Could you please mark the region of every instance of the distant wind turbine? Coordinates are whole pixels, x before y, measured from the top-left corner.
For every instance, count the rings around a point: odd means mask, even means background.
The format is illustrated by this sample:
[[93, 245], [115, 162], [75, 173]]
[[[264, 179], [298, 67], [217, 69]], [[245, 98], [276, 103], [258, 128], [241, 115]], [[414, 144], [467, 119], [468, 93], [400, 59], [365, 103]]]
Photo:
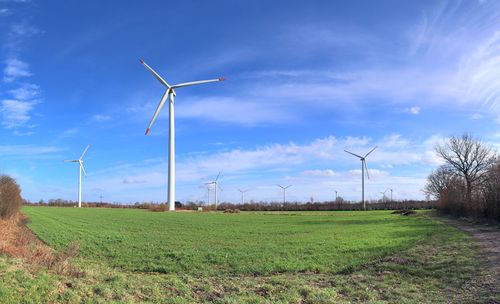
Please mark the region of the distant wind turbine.
[[377, 146], [370, 150], [365, 156], [361, 156], [351, 152], [344, 150], [345, 152], [357, 157], [361, 160], [362, 174], [362, 201], [364, 210], [366, 210], [365, 196], [364, 179], [364, 171], [366, 168], [366, 173], [369, 180], [369, 174], [368, 169], [366, 163], [366, 157], [374, 151], [377, 147]]
[[217, 210], [218, 204], [218, 190], [219, 188], [222, 192], [223, 190], [220, 186], [218, 181], [221, 174], [221, 172], [219, 172], [215, 180], [211, 182], [205, 184], [210, 185], [214, 185], [215, 201], [215, 210]]
[[84, 150], [80, 158], [75, 160], [66, 160], [63, 162], [78, 162], [79, 164], [79, 174], [78, 193], [78, 208], [81, 208], [81, 204], [82, 184], [82, 170], [84, 174], [86, 177], [86, 174], [83, 163], [83, 158], [90, 146], [90, 144], [88, 144]]
[[244, 193], [248, 192], [249, 191], [248, 189], [244, 190], [238, 189], [238, 190], [241, 194], [241, 203], [243, 206], [244, 202]]
[[392, 203], [393, 199], [393, 189], [391, 188], [387, 188], [389, 189], [385, 189], [387, 190], [385, 191], [390, 190], [391, 196], [390, 195], [390, 200]]
[[287, 203], [286, 202], [286, 189], [287, 189], [293, 185], [284, 186], [278, 185], [276, 186], [280, 187], [283, 191], [283, 204]]
[[146, 131], [146, 135], [148, 134], [158, 115], [168, 98], [169, 100], [169, 139], [168, 172], [168, 195], [169, 211], [175, 211], [175, 134], [174, 100], [176, 93], [174, 89], [189, 86], [213, 82], [218, 82], [226, 79], [221, 77], [221, 78], [206, 80], [182, 83], [171, 86], [157, 73], [142, 60], [140, 61], [153, 75], [160, 83], [166, 87], [166, 89], [158, 105], [151, 121]]

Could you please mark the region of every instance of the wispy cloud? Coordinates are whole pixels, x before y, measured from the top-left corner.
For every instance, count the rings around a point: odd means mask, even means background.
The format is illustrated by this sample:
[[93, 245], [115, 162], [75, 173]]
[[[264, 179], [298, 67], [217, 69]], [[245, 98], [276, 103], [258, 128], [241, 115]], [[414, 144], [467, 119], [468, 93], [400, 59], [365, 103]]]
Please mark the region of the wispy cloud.
[[31, 118], [30, 112], [32, 111], [36, 103], [37, 102], [31, 101], [25, 101], [6, 99], [8, 100], [2, 100], [0, 110], [3, 118], [2, 125], [8, 129], [13, 129], [25, 125]]
[[7, 16], [11, 14], [11, 11], [7, 8], [0, 8], [0, 16]]
[[61, 151], [59, 148], [52, 146], [23, 145], [0, 145], [0, 153], [3, 158], [27, 158], [25, 157], [33, 158], [45, 156], [56, 153]]
[[96, 114], [91, 117], [91, 120], [98, 122], [102, 122], [111, 120], [112, 118], [111, 116], [107, 115]]
[[16, 58], [8, 58], [5, 62], [4, 74], [3, 79], [6, 82], [12, 82], [18, 78], [27, 77], [31, 76], [32, 74], [29, 70], [29, 66], [27, 63]]
[[79, 129], [75, 127], [76, 128], [70, 128], [63, 131], [59, 136], [59, 138], [67, 138], [74, 137], [77, 133], [78, 135]]
[[[423, 140], [408, 139], [398, 134], [391, 134], [377, 139], [362, 137], [347, 137], [339, 138], [332, 136], [317, 139], [304, 143], [271, 144], [250, 149], [232, 149], [232, 150], [180, 158], [177, 164], [177, 176], [180, 198], [185, 199], [206, 180], [211, 179], [219, 170], [224, 172], [223, 182], [228, 188], [235, 188], [251, 184], [254, 197], [261, 199], [272, 199], [277, 189], [265, 187], [282, 181], [301, 184], [301, 188], [294, 190], [296, 194], [295, 199], [307, 200], [311, 195], [307, 191], [321, 195], [325, 193], [324, 187], [343, 185], [344, 189], [349, 186], [351, 195], [358, 191], [360, 172], [360, 162], [343, 151], [344, 147], [348, 146], [357, 153], [367, 153], [375, 144], [380, 147], [370, 155], [368, 163], [372, 185], [383, 185], [390, 180], [396, 188], [396, 182], [402, 183], [406, 192], [416, 186], [409, 181], [419, 180], [418, 185], [423, 185], [425, 178], [417, 174], [404, 177], [396, 177], [391, 174], [405, 167], [431, 168], [440, 162], [433, 150], [435, 143], [440, 141], [441, 137], [437, 135]], [[93, 173], [90, 187], [105, 185], [109, 192], [125, 192], [133, 187], [134, 191], [146, 188], [151, 192], [143, 192], [141, 199], [161, 200], [164, 196], [166, 181], [167, 159], [161, 158], [138, 163], [123, 164]], [[339, 170], [325, 169], [307, 169], [313, 167], [324, 167], [335, 163]], [[412, 192], [411, 197], [420, 197], [419, 189]], [[237, 192], [227, 196], [237, 198]]]
[[305, 170], [301, 172], [302, 175], [316, 177], [332, 177], [336, 175], [336, 174], [333, 170], [329, 169], [322, 170], [316, 169], [314, 170]]
[[31, 100], [39, 96], [40, 92], [40, 87], [38, 86], [39, 85], [26, 83], [27, 84], [21, 84], [21, 86], [15, 89], [10, 90], [8, 91], [15, 99], [20, 100], [26, 101], [27, 100]]

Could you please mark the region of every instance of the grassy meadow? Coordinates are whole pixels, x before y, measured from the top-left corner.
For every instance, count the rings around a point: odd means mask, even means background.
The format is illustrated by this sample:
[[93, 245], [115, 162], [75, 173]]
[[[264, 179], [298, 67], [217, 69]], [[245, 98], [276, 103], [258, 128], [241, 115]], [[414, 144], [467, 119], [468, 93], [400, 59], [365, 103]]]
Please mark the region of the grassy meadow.
[[[474, 258], [478, 246], [468, 236], [421, 213], [416, 216], [399, 216], [386, 211], [350, 212], [276, 212], [262, 213], [252, 212], [236, 214], [184, 212], [168, 213], [156, 213], [139, 210], [115, 209], [86, 209], [43, 207], [26, 207], [22, 210], [29, 218], [28, 227], [45, 243], [57, 250], [64, 250], [72, 241], [80, 244], [79, 256], [73, 262], [87, 273], [83, 278], [65, 277], [40, 270], [35, 275], [22, 272], [14, 261], [4, 257], [0, 258], [0, 296], [13, 301], [34, 299], [33, 288], [36, 296], [63, 303], [99, 302], [131, 303], [141, 301], [183, 303], [206, 302], [231, 303], [344, 303], [352, 302], [399, 303], [432, 302], [465, 295], [458, 288], [466, 281], [478, 275]], [[15, 294], [1, 286], [18, 280], [29, 286], [20, 287]]]

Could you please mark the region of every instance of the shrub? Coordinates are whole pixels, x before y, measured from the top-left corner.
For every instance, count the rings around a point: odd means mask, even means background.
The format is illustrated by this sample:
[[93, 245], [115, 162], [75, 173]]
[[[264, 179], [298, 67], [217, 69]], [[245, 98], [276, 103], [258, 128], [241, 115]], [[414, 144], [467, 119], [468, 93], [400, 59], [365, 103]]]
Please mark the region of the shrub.
[[22, 204], [21, 191], [20, 187], [15, 180], [11, 177], [7, 175], [0, 175], [0, 218], [6, 219], [11, 217], [15, 215], [19, 210]]

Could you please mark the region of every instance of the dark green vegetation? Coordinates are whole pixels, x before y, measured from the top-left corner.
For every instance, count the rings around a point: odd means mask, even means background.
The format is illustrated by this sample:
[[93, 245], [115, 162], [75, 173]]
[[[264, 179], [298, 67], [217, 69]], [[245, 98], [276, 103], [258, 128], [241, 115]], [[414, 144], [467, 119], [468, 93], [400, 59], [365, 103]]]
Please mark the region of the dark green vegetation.
[[64, 277], [41, 270], [33, 275], [26, 273], [16, 261], [0, 256], [0, 298], [12, 303], [41, 299], [60, 302], [134, 302], [141, 301], [182, 303], [186, 302], [255, 303], [331, 303], [354, 302], [399, 303], [423, 303], [444, 302], [449, 299], [470, 300], [473, 295], [460, 287], [481, 274], [474, 257], [478, 249], [476, 243], [463, 233], [421, 214], [408, 217], [391, 214], [387, 211], [359, 212], [244, 213], [240, 214], [174, 213], [155, 213], [133, 210], [50, 208], [30, 207], [23, 210], [32, 220], [29, 225], [44, 242], [59, 250], [73, 241], [81, 242], [80, 257], [74, 262], [87, 272], [83, 278]]

